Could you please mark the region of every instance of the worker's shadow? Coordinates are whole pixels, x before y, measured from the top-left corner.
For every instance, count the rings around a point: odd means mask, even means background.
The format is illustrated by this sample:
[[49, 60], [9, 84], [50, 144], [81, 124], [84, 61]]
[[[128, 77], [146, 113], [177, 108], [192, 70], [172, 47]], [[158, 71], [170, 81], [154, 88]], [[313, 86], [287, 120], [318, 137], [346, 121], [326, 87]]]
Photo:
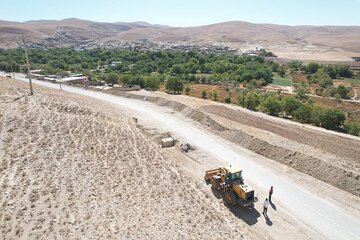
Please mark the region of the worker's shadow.
[[270, 204], [272, 208], [276, 211], [277, 209], [275, 204], [271, 201]]
[[266, 220], [266, 224], [269, 226], [272, 226], [273, 224], [271, 220], [270, 219], [267, 214], [264, 214], [265, 220]]

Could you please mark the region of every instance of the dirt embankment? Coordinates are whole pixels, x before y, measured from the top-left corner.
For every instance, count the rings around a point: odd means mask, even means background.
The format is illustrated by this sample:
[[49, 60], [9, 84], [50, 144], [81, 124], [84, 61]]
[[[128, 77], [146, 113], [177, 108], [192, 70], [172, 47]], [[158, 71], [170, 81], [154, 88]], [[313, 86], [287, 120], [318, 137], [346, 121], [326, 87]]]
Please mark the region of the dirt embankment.
[[0, 190], [0, 235], [7, 239], [59, 239], [91, 238], [100, 239], [204, 239], [209, 238], [216, 239], [225, 238], [247, 239], [254, 234], [221, 204], [213, 200], [198, 182], [181, 171], [171, 159], [166, 159], [152, 142], [147, 138], [130, 118], [95, 100], [85, 99], [68, 94], [37, 87], [36, 95], [10, 101], [25, 94], [25, 84], [9, 80], [0, 80]]
[[[204, 106], [198, 109], [194, 109], [182, 103], [158, 97], [145, 96], [148, 100], [158, 105], [168, 107], [185, 115], [200, 123], [224, 138], [240, 145], [254, 152], [279, 162], [346, 191], [358, 196], [360, 196], [360, 176], [359, 172], [360, 166], [360, 141], [335, 135], [320, 131], [312, 130], [291, 124], [286, 124], [275, 122], [245, 113], [221, 106], [214, 105]], [[255, 137], [245, 132], [238, 129], [231, 129], [211, 118], [208, 114], [214, 114], [230, 120], [262, 130], [268, 131], [296, 143], [308, 145], [321, 151], [329, 153], [342, 158], [342, 163], [333, 163], [324, 159], [314, 157], [315, 153], [310, 156], [300, 151], [296, 151], [279, 146]], [[144, 95], [120, 92], [110, 89], [107, 93], [143, 100]]]

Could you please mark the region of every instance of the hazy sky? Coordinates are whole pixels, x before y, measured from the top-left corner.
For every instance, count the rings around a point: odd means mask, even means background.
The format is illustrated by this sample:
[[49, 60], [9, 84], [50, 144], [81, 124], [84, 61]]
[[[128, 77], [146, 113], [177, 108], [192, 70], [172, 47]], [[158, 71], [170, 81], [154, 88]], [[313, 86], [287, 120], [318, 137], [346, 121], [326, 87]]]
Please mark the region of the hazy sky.
[[114, 22], [123, 21], [127, 22], [138, 21], [144, 21], [155, 24], [164, 24], [174, 26], [195, 26], [234, 20], [245, 21], [257, 23], [269, 23], [293, 25], [360, 25], [360, 0], [172, 0], [134, 0], [130, 1], [120, 0], [0, 0], [0, 20], [21, 21], [45, 19], [52, 19], [77, 18], [89, 20], [108, 22]]

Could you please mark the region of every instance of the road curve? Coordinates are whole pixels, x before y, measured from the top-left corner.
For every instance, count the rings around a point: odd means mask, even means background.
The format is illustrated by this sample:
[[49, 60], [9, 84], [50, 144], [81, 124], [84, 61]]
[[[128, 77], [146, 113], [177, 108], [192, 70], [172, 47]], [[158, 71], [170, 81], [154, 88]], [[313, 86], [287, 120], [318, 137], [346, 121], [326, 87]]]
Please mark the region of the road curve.
[[[360, 221], [358, 213], [360, 206], [353, 206], [357, 213], [350, 211], [340, 205], [320, 197], [315, 193], [311, 192], [293, 179], [270, 168], [261, 163], [250, 159], [248, 154], [243, 154], [236, 149], [232, 143], [223, 140], [206, 130], [199, 127], [191, 121], [187, 121], [167, 112], [159, 110], [162, 108], [151, 103], [132, 99], [125, 98], [65, 85], [61, 86], [64, 91], [94, 98], [127, 108], [154, 120], [161, 123], [162, 127], [167, 129], [190, 143], [194, 143], [197, 148], [217, 159], [225, 164], [232, 164], [241, 166], [246, 174], [246, 178], [249, 183], [261, 189], [267, 189], [270, 181], [276, 188], [276, 195], [283, 208], [292, 216], [316, 233], [327, 239], [360, 239]], [[33, 83], [44, 86], [59, 89], [57, 84], [33, 80]], [[26, 78], [15, 78], [19, 80], [28, 81]]]

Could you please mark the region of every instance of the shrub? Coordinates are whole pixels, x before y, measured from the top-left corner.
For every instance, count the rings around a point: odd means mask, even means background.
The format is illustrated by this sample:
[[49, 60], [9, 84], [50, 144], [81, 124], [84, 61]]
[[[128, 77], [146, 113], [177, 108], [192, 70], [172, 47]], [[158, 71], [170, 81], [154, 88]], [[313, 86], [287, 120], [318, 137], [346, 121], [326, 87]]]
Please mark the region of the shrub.
[[306, 88], [303, 86], [301, 86], [297, 88], [296, 91], [296, 98], [300, 100], [304, 100], [308, 99], [308, 96], [306, 94]]
[[349, 95], [351, 91], [351, 88], [343, 86], [344, 85], [339, 85], [336, 90], [336, 91], [340, 96], [343, 99], [348, 99], [350, 98]]
[[231, 103], [231, 95], [226, 95], [224, 98], [224, 102], [227, 103]]
[[218, 101], [218, 93], [216, 92], [215, 91], [212, 95], [214, 101]]
[[186, 95], [189, 95], [191, 90], [190, 86], [188, 85], [185, 89]]
[[348, 123], [344, 125], [345, 129], [347, 132], [348, 133], [355, 136], [360, 136], [360, 125], [359, 125], [355, 123]]
[[207, 91], [204, 89], [203, 88], [201, 95], [202, 93], [202, 98], [205, 99], [207, 98]]
[[246, 95], [247, 94], [240, 93], [237, 98], [237, 104], [242, 107], [245, 107]]

